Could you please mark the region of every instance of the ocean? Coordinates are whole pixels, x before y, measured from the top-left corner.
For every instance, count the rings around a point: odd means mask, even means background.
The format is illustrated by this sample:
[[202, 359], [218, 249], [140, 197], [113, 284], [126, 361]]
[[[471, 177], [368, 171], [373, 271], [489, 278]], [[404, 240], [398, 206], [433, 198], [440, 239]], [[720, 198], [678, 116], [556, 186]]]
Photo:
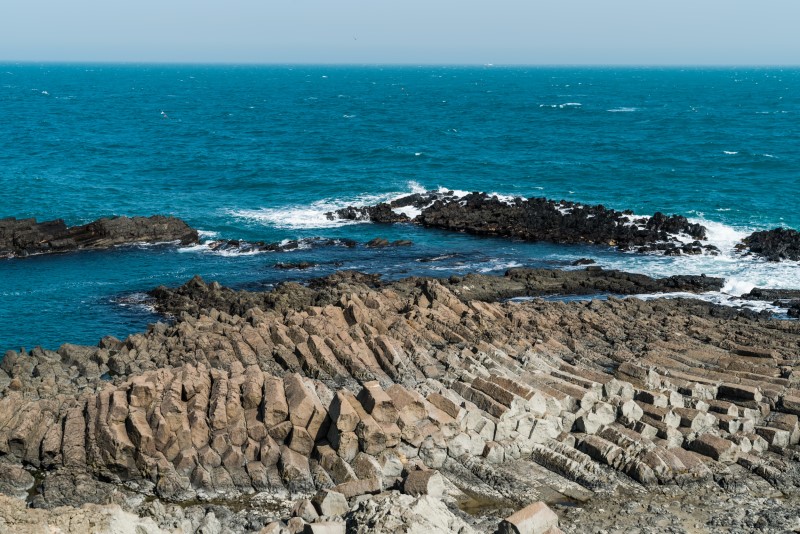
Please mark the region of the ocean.
[[[304, 240], [297, 251], [250, 254], [212, 251], [205, 245], [182, 248], [167, 244], [0, 260], [0, 352], [38, 345], [52, 349], [64, 342], [94, 345], [107, 334], [122, 338], [159, 319], [147, 302], [146, 292], [159, 285], [179, 285], [196, 274], [238, 288], [267, 289], [285, 280], [301, 281], [345, 268], [378, 273], [389, 279], [412, 275], [445, 276], [470, 272], [501, 273], [513, 266], [568, 268], [573, 260], [589, 256], [601, 265], [656, 276], [703, 273], [726, 278], [724, 292], [703, 297], [724, 303], [754, 287], [800, 288], [800, 268], [796, 262], [771, 263], [738, 255], [732, 246], [751, 231], [781, 226], [800, 228], [800, 69], [764, 68], [610, 68], [271, 66], [236, 66], [0, 64], [0, 217], [63, 218], [70, 226], [113, 215], [175, 214], [202, 231], [203, 239]], [[720, 256], [667, 257], [626, 253], [600, 246], [565, 246], [476, 237], [402, 224], [391, 226], [326, 219], [325, 213], [340, 206], [370, 204], [430, 188], [592, 202], [645, 215], [658, 211], [682, 214], [709, 227], [709, 242], [723, 250]], [[366, 241], [377, 237], [412, 240], [413, 246], [377, 249], [316, 243], [314, 237]], [[276, 269], [276, 263], [315, 262], [308, 270]]]

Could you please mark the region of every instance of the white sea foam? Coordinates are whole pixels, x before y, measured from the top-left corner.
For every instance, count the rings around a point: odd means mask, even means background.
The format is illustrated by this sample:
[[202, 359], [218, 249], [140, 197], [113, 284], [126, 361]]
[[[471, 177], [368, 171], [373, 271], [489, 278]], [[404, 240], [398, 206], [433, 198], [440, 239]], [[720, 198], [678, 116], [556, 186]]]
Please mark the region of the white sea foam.
[[200, 238], [204, 238], [211, 239], [217, 238], [220, 234], [218, 232], [212, 231], [198, 230], [198, 234]]
[[523, 265], [521, 263], [514, 261], [507, 261], [505, 262], [497, 260], [493, 260], [486, 265], [482, 267], [477, 269], [479, 273], [487, 273], [495, 271], [511, 269], [512, 268], [522, 267]]
[[557, 108], [562, 109], [566, 108], [581, 107], [583, 103], [575, 102], [568, 102], [560, 104], [540, 104], [539, 107], [542, 108]]
[[773, 305], [769, 302], [754, 300], [750, 300], [733, 297], [724, 292], [709, 292], [697, 294], [686, 292], [658, 293], [634, 295], [631, 297], [647, 301], [663, 298], [669, 299], [672, 298], [678, 298], [697, 299], [712, 303], [726, 306], [746, 308], [757, 312], [764, 311], [768, 311], [779, 314], [785, 314], [788, 309]]
[[331, 220], [325, 214], [351, 206], [359, 207], [372, 205], [382, 202], [386, 202], [415, 193], [423, 193], [427, 190], [417, 182], [411, 181], [408, 185], [409, 190], [381, 195], [361, 195], [349, 198], [325, 199], [314, 202], [310, 204], [287, 206], [278, 208], [240, 209], [231, 209], [226, 212], [234, 217], [255, 223], [282, 229], [301, 229], [332, 228], [368, 222], [363, 220], [355, 221], [335, 218]]
[[556, 209], [563, 215], [568, 215], [572, 213], [573, 209], [572, 207], [569, 207], [562, 203], [560, 203], [556, 205]]
[[736, 155], [740, 152], [736, 151], [730, 151], [724, 150], [723, 153], [727, 155]]
[[617, 108], [609, 109], [606, 111], [614, 113], [629, 112], [633, 112], [638, 111], [638, 108], [634, 107], [621, 107]]
[[200, 244], [178, 248], [178, 253], [194, 253], [210, 251], [208, 243], [202, 243]]

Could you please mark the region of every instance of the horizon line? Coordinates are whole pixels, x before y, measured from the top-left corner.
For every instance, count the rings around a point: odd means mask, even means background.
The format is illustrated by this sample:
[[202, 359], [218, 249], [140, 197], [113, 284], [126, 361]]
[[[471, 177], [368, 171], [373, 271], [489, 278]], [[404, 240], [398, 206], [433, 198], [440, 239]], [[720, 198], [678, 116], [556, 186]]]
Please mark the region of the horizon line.
[[133, 60], [17, 60], [0, 58], [0, 65], [114, 65], [137, 66], [189, 66], [274, 67], [495, 67], [506, 68], [510, 67], [527, 68], [800, 68], [800, 63], [636, 63], [506, 63], [436, 62], [325, 62], [301, 61], [297, 62], [219, 61], [167, 61]]

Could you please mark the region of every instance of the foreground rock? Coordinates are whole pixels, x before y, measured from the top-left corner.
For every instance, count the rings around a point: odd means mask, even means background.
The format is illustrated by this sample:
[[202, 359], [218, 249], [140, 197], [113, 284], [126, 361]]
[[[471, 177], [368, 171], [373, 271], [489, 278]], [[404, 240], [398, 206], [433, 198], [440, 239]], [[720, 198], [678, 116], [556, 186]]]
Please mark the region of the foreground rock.
[[[419, 523], [425, 531], [495, 532], [502, 520], [538, 500], [549, 503], [566, 518], [558, 527], [568, 532], [591, 532], [592, 522], [557, 507], [559, 502], [583, 503], [578, 509], [610, 510], [676, 490], [662, 502], [691, 502], [702, 494], [709, 509], [723, 510], [741, 496], [766, 515], [775, 496], [795, 503], [800, 485], [800, 373], [800, 323], [760, 318], [694, 300], [644, 301], [614, 298], [584, 302], [497, 302], [474, 298], [473, 282], [492, 287], [487, 278], [411, 279], [385, 284], [366, 274], [342, 273], [308, 287], [289, 285], [270, 293], [235, 292], [197, 279], [177, 291], [163, 290], [167, 308], [176, 311], [175, 325], [158, 324], [123, 341], [105, 337], [97, 347], [64, 346], [58, 351], [8, 352], [0, 365], [0, 448], [0, 481], [15, 492], [29, 491], [28, 502], [38, 507], [114, 502], [142, 517], [156, 517], [160, 529], [186, 519], [187, 511], [154, 510], [166, 501], [203, 507], [188, 525], [204, 533], [219, 523], [236, 532], [342, 529], [359, 532]], [[706, 530], [763, 528], [729, 513], [709, 512], [703, 519]], [[637, 511], [636, 521], [664, 519], [654, 501]], [[534, 284], [546, 274], [530, 270], [512, 283]], [[784, 511], [777, 525], [787, 525], [800, 513], [797, 507]], [[603, 525], [625, 522], [617, 516], [604, 516]], [[21, 467], [36, 473], [33, 486]], [[475, 513], [467, 517], [454, 503]]]
[[[449, 193], [430, 192], [425, 194], [416, 194], [373, 206], [344, 208], [328, 214], [328, 218], [336, 218], [387, 223], [412, 221], [423, 226], [466, 232], [478, 235], [510, 237], [530, 241], [543, 241], [561, 244], [593, 244], [614, 246], [622, 250], [663, 253], [667, 255], [719, 253], [713, 245], [704, 245], [699, 241], [706, 238], [706, 230], [703, 226], [689, 222], [685, 217], [677, 215], [667, 216], [657, 212], [651, 217], [636, 217], [630, 211], [620, 212], [600, 205], [592, 206], [565, 201], [555, 201], [542, 198], [523, 199], [518, 197], [508, 200], [482, 193], [472, 193], [462, 197]], [[422, 210], [413, 220], [398, 210], [408, 207]]]
[[0, 494], [0, 532], [19, 534], [48, 534], [52, 533], [69, 534], [103, 533], [124, 534], [168, 534], [168, 530], [162, 530], [151, 518], [141, 518], [131, 513], [123, 511], [118, 505], [103, 506], [88, 504], [78, 508], [63, 507], [50, 510], [32, 510], [26, 507], [24, 501], [7, 497]]
[[102, 249], [120, 245], [177, 241], [184, 245], [198, 243], [198, 233], [181, 220], [173, 217], [154, 216], [150, 217], [123, 217], [103, 218], [85, 225], [69, 227], [61, 219], [39, 223], [34, 219], [20, 219], [10, 218], [0, 219], [0, 257], [23, 257], [35, 254], [72, 251], [82, 249]]
[[752, 253], [765, 258], [770, 261], [792, 260], [796, 261], [800, 260], [800, 232], [792, 229], [781, 228], [777, 228], [772, 230], [756, 232], [747, 237], [743, 241], [743, 245]]

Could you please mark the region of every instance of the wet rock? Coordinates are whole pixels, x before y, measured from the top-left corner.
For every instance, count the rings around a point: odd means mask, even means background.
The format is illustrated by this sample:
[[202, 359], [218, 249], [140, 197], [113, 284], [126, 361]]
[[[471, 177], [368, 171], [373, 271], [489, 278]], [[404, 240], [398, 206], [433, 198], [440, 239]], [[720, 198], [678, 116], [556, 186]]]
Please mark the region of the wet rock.
[[198, 233], [178, 218], [155, 215], [151, 217], [121, 217], [105, 218], [80, 226], [67, 227], [62, 219], [39, 223], [34, 219], [20, 219], [10, 218], [0, 219], [0, 257], [21, 257], [37, 254], [72, 251], [82, 249], [101, 249], [138, 243], [156, 243], [177, 241], [184, 245], [198, 243]]
[[601, 205], [591, 206], [564, 201], [556, 201], [540, 198], [502, 200], [484, 193], [473, 193], [457, 198], [451, 193], [427, 192], [368, 207], [350, 207], [327, 214], [330, 219], [369, 220], [376, 222], [405, 222], [409, 220], [406, 215], [395, 212], [391, 209], [412, 206], [421, 209], [421, 214], [414, 218], [414, 222], [423, 226], [468, 232], [473, 234], [510, 237], [532, 241], [544, 241], [556, 243], [589, 243], [616, 246], [621, 249], [670, 254], [697, 254], [705, 252], [718, 252], [715, 247], [697, 242], [685, 244], [676, 236], [683, 234], [701, 240], [706, 238], [706, 229], [700, 225], [691, 223], [683, 216], [657, 213], [650, 217], [635, 218], [631, 213], [608, 209]]
[[770, 261], [774, 261], [791, 260], [796, 261], [800, 260], [800, 232], [792, 229], [780, 228], [776, 228], [772, 230], [755, 232], [744, 239], [743, 244], [751, 253], [765, 258]]
[[306, 270], [316, 266], [317, 264], [312, 262], [300, 261], [302, 262], [275, 263], [274, 268], [282, 270]]

